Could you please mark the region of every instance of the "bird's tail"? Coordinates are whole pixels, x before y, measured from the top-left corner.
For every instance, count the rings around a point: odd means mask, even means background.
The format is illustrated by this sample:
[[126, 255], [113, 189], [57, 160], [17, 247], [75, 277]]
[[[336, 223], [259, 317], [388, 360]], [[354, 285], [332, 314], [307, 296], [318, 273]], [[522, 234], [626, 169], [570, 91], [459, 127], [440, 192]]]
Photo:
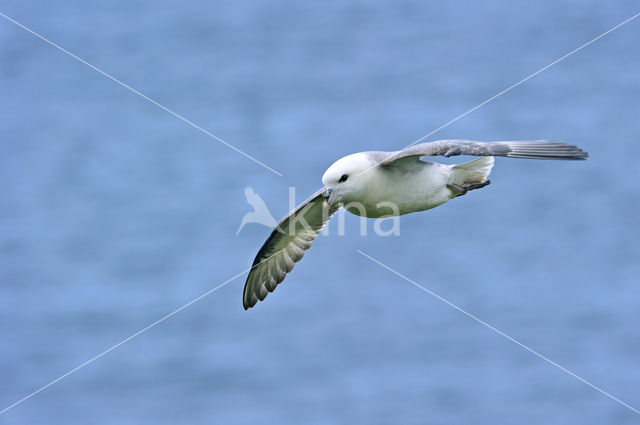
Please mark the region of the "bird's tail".
[[451, 183], [463, 186], [470, 184], [481, 183], [486, 180], [490, 173], [494, 164], [494, 156], [484, 156], [477, 159], [464, 163], [452, 166], [451, 171]]

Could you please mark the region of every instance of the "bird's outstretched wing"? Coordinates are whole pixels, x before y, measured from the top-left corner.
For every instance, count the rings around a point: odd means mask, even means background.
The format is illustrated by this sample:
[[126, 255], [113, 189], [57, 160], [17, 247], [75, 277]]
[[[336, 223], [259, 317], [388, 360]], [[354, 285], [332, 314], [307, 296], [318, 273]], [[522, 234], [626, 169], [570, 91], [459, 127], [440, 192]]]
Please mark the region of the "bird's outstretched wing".
[[268, 293], [273, 292], [278, 284], [283, 281], [286, 275], [303, 256], [305, 251], [310, 248], [312, 243], [330, 217], [339, 209], [339, 205], [329, 206], [325, 200], [325, 189], [323, 188], [297, 207], [279, 222], [256, 256], [246, 281], [243, 296], [243, 305], [245, 309], [252, 307], [260, 300], [264, 300]]
[[390, 165], [395, 161], [409, 157], [436, 156], [443, 156], [447, 157], [457, 155], [490, 156], [499, 156], [519, 158], [542, 159], [577, 160], [588, 158], [588, 153], [575, 146], [560, 142], [544, 141], [507, 141], [485, 142], [462, 140], [442, 140], [420, 144], [395, 152], [375, 152], [374, 156], [380, 165]]

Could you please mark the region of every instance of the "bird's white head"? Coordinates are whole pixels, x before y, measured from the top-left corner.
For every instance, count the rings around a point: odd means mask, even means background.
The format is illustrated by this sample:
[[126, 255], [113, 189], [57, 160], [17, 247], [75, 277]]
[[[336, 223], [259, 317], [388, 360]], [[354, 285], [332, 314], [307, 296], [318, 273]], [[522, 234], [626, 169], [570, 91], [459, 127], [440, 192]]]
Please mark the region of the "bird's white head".
[[338, 160], [327, 169], [322, 178], [322, 182], [328, 191], [327, 200], [330, 205], [335, 202], [348, 203], [358, 199], [361, 191], [365, 189], [367, 178], [376, 162], [365, 153], [356, 153], [344, 157]]

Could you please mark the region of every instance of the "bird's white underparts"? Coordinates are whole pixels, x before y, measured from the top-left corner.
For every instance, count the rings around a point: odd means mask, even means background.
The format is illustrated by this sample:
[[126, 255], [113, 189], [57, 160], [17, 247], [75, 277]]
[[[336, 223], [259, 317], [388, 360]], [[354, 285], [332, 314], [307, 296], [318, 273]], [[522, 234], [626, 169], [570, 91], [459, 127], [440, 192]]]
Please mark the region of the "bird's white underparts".
[[[490, 182], [488, 177], [494, 164], [494, 156], [534, 159], [577, 160], [587, 159], [588, 154], [575, 146], [560, 142], [538, 141], [510, 141], [484, 142], [460, 140], [443, 140], [419, 144], [396, 152], [369, 151], [357, 153], [343, 157], [330, 166], [322, 177], [324, 187], [318, 191], [288, 214], [279, 222], [256, 256], [244, 287], [243, 306], [248, 309], [274, 291], [277, 286], [301, 259], [330, 217], [341, 207], [354, 214], [365, 217], [377, 218], [401, 215], [431, 209], [470, 191], [487, 186]], [[439, 156], [449, 157], [455, 155], [469, 155], [481, 157], [455, 166], [427, 161], [421, 158]]]

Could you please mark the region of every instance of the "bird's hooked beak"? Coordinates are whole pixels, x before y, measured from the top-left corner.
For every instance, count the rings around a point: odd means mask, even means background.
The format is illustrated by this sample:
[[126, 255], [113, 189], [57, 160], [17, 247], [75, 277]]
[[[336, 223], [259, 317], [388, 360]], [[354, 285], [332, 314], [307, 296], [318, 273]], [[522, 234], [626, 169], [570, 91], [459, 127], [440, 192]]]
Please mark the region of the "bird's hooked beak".
[[330, 207], [336, 200], [337, 193], [334, 189], [327, 188], [325, 194], [325, 200]]

